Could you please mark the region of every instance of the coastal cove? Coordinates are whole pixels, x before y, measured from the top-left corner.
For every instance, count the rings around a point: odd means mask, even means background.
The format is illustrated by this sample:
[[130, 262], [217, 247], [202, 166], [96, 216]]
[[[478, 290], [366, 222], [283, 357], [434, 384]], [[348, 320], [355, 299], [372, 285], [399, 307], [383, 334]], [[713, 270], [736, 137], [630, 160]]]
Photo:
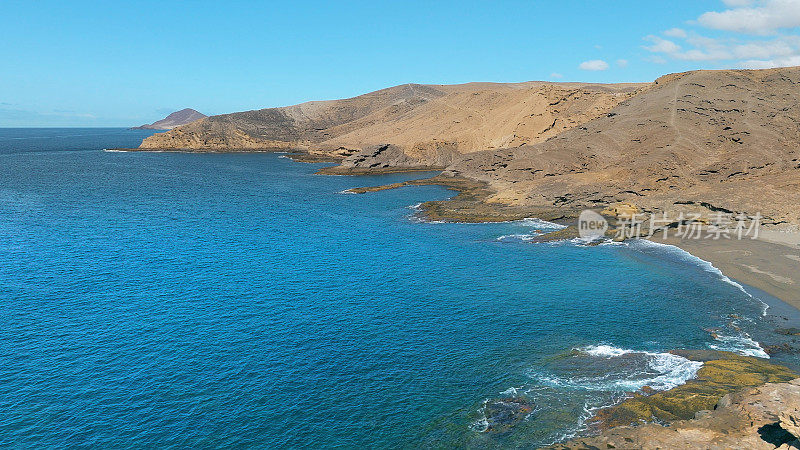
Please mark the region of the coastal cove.
[[[793, 336], [775, 331], [794, 326], [798, 311], [776, 304], [763, 315], [764, 303], [710, 264], [676, 248], [640, 241], [587, 246], [575, 241], [532, 243], [535, 238], [561, 226], [537, 219], [482, 224], [421, 221], [414, 205], [453, 197], [443, 186], [413, 186], [348, 196], [349, 189], [403, 183], [432, 176], [428, 172], [351, 176], [316, 175], [325, 163], [297, 163], [277, 153], [199, 153], [103, 152], [104, 148], [135, 147], [149, 130], [0, 130], [3, 185], [0, 189], [2, 284], [10, 310], [3, 320], [2, 394], [10, 413], [0, 424], [0, 445], [59, 445], [79, 439], [92, 444], [211, 446], [238, 445], [279, 446], [548, 445], [584, 431], [591, 414], [645, 387], [665, 391], [693, 378], [702, 364], [668, 352], [676, 349], [729, 351], [741, 355], [766, 357], [765, 347], [793, 346]], [[487, 406], [495, 399], [522, 397], [530, 403], [530, 413], [504, 434], [487, 433]], [[796, 354], [778, 349], [768, 361], [800, 369]]]

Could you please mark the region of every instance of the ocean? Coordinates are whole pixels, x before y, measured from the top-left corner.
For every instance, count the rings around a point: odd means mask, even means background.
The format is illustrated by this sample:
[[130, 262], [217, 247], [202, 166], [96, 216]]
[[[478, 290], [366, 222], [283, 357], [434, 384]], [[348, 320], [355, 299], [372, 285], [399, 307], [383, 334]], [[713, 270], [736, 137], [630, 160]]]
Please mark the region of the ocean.
[[[453, 192], [438, 186], [409, 187], [360, 195], [345, 194], [346, 189], [430, 176], [424, 173], [353, 177], [315, 175], [324, 164], [296, 163], [276, 153], [216, 154], [108, 152], [106, 148], [135, 147], [153, 131], [115, 129], [0, 129], [0, 412], [0, 447], [209, 447], [535, 447], [581, 433], [591, 412], [645, 386], [665, 390], [692, 378], [701, 365], [667, 353], [671, 349], [721, 349], [767, 357], [757, 342], [773, 338], [777, 320], [764, 312], [765, 304], [708, 264], [673, 247], [638, 242], [588, 247], [579, 242], [530, 243], [530, 237], [558, 226], [533, 219], [499, 224], [426, 223], [415, 216], [415, 204], [450, 197]], [[492, 433], [487, 411], [497, 400], [525, 402], [524, 417], [503, 433]]]

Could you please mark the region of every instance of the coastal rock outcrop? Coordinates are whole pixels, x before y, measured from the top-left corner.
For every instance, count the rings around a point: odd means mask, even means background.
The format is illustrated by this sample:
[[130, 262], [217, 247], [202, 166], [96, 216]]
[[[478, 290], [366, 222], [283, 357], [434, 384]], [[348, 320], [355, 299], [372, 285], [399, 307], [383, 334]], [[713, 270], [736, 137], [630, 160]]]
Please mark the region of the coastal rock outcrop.
[[530, 401], [523, 397], [511, 397], [488, 400], [484, 406], [485, 424], [485, 428], [481, 431], [489, 433], [502, 433], [510, 431], [517, 424], [528, 417], [533, 410], [533, 405]]
[[770, 383], [724, 396], [711, 410], [700, 411], [692, 419], [673, 422], [666, 426], [652, 423], [638, 426], [628, 426], [613, 428], [598, 436], [573, 440], [552, 447], [558, 449], [616, 448], [660, 449], [674, 448], [693, 449], [711, 449], [744, 448], [751, 449], [800, 448], [798, 429], [798, 418], [800, 414], [800, 378], [784, 383]]
[[552, 447], [558, 449], [615, 448], [689, 448], [718, 449], [731, 448], [771, 449], [795, 442], [800, 424], [800, 379], [792, 370], [764, 359], [711, 350], [675, 350], [675, 354], [703, 363], [695, 378], [667, 391], [653, 392], [646, 389], [615, 406], [600, 410], [589, 423], [597, 435], [575, 439]]

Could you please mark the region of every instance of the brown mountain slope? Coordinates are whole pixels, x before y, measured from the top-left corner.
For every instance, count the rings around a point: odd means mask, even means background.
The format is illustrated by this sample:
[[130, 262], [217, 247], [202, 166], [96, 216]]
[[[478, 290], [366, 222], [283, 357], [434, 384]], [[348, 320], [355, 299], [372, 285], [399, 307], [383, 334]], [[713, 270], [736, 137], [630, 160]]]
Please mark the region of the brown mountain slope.
[[581, 207], [630, 202], [646, 209], [668, 210], [689, 202], [753, 214], [760, 211], [774, 222], [798, 223], [800, 198], [800, 67], [780, 69], [745, 71], [701, 71], [670, 75], [661, 78], [649, 89], [623, 102], [607, 114], [537, 145], [475, 153], [455, 163], [448, 172], [488, 182], [496, 193], [491, 200], [509, 204]]
[[333, 136], [327, 129], [349, 123], [362, 118], [388, 110], [400, 114], [444, 93], [431, 87], [418, 85], [404, 85], [373, 92], [357, 97], [342, 100], [310, 102], [282, 108], [272, 108], [214, 116], [183, 127], [179, 127], [169, 132], [152, 136], [143, 142], [141, 148], [158, 149], [209, 150], [308, 148]]
[[631, 84], [615, 85], [558, 84], [532, 82], [515, 84], [473, 83], [462, 85], [404, 85], [378, 91], [349, 99], [306, 103], [290, 107], [274, 108], [216, 116], [148, 138], [141, 144], [144, 149], [183, 149], [206, 150], [297, 148], [318, 152], [348, 154], [372, 145], [392, 144], [408, 155], [415, 164], [442, 165], [450, 162], [454, 155], [473, 151], [539, 142], [564, 130], [585, 122], [609, 110], [618, 103], [633, 94], [640, 85]]
[[398, 147], [418, 165], [442, 165], [450, 162], [453, 156], [478, 150], [511, 147], [540, 142], [565, 130], [586, 122], [606, 112], [633, 93], [640, 85], [614, 85], [556, 84], [531, 82], [514, 84], [475, 83], [452, 86], [436, 86], [447, 94], [422, 104], [410, 111], [388, 117], [369, 117], [346, 125], [353, 130], [322, 142], [321, 147], [338, 147], [359, 148], [382, 144], [391, 144]]

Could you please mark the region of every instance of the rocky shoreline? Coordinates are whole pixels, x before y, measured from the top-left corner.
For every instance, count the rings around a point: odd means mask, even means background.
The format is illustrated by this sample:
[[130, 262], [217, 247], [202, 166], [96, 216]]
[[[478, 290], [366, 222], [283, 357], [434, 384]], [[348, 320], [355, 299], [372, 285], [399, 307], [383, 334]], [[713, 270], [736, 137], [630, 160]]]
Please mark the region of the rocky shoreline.
[[710, 408], [697, 411], [691, 419], [673, 421], [667, 424], [645, 423], [634, 426], [621, 426], [607, 430], [597, 436], [575, 439], [550, 447], [554, 449], [630, 449], [668, 449], [672, 448], [701, 449], [727, 449], [736, 448], [759, 449], [781, 449], [800, 448], [800, 378], [778, 383], [772, 382], [726, 394]]

